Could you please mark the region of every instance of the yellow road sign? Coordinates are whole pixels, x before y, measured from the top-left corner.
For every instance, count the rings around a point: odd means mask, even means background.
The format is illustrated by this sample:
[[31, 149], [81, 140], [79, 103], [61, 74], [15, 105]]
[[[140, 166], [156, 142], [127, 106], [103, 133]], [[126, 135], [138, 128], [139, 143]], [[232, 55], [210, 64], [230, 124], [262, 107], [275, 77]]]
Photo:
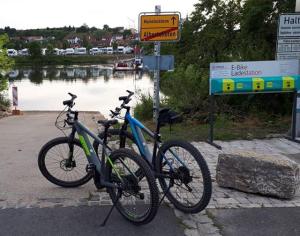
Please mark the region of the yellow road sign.
[[180, 37], [179, 30], [180, 16], [177, 12], [176, 14], [146, 15], [141, 15], [140, 18], [140, 40], [143, 41], [174, 41], [179, 40], [179, 35]]

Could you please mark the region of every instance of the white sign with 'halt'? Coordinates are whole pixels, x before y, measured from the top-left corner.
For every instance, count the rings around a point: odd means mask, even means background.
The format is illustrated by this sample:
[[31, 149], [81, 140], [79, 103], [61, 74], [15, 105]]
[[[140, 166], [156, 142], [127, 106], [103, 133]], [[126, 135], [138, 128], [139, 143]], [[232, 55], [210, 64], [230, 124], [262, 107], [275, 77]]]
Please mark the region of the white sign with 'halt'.
[[300, 13], [293, 13], [289, 14], [284, 14], [280, 15], [278, 24], [277, 43], [276, 58], [279, 60], [296, 59], [300, 59]]

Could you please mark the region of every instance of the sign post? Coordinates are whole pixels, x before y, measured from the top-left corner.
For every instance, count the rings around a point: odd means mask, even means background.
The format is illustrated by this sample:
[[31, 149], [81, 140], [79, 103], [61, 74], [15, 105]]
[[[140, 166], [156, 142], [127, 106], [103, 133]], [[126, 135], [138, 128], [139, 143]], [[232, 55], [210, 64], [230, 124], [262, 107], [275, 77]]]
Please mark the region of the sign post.
[[[154, 83], [153, 106], [153, 117], [155, 121], [157, 121], [159, 112], [160, 100], [159, 94], [160, 82], [160, 70], [169, 69], [173, 69], [174, 59], [170, 56], [165, 56], [162, 65], [162, 59], [160, 54], [161, 42], [169, 41], [179, 41], [180, 37], [180, 14], [177, 12], [173, 13], [167, 12], [161, 12], [161, 6], [157, 5], [155, 8], [155, 12], [151, 13], [141, 13], [139, 20], [139, 29], [140, 41], [145, 42], [154, 42], [154, 55], [155, 59], [154, 78]], [[148, 67], [152, 69], [152, 58], [148, 56], [147, 60], [149, 63]]]
[[[293, 59], [297, 59], [299, 65], [300, 61], [300, 30], [299, 32], [300, 24], [300, 0], [295, 0], [295, 13], [281, 14], [279, 18], [277, 36], [277, 42], [276, 59], [278, 60]], [[293, 105], [292, 121], [291, 132], [291, 138], [294, 142], [298, 140], [296, 138], [300, 136], [300, 88], [296, 88], [299, 90], [295, 91]]]
[[[160, 85], [160, 49], [161, 45], [160, 41], [156, 41], [154, 44], [154, 53], [156, 57], [156, 69], [154, 72], [154, 86], [153, 103], [154, 119], [157, 123], [159, 113], [160, 105], [160, 99], [159, 95]], [[160, 14], [161, 10], [161, 6], [160, 5], [156, 5], [158, 6], [155, 6], [155, 12], [156, 14]]]
[[12, 89], [13, 101], [13, 105], [15, 108], [16, 111], [18, 104], [18, 91], [16, 86], [13, 86]]

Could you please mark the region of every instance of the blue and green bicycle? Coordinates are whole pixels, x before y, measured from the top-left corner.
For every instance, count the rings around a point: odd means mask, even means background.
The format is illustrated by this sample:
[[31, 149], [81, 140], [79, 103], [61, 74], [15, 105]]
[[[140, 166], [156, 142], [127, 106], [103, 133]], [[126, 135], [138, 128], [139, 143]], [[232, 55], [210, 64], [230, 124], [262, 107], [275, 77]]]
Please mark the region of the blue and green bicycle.
[[[161, 126], [168, 124], [172, 124], [181, 121], [181, 117], [173, 111], [167, 108], [164, 108], [160, 110], [155, 132], [153, 132], [146, 127], [139, 121], [130, 115], [130, 106], [126, 105], [130, 102], [133, 92], [127, 90], [128, 96], [118, 97], [122, 104], [113, 111], [111, 109], [111, 116], [114, 118], [123, 119], [124, 121], [121, 128], [115, 129], [111, 128], [106, 131], [99, 133], [99, 138], [102, 140], [107, 136], [108, 145], [113, 149], [126, 148], [130, 148], [140, 153], [158, 180], [163, 191], [163, 195], [160, 202], [166, 197], [176, 208], [186, 213], [197, 213], [203, 210], [208, 204], [210, 200], [212, 191], [212, 183], [209, 169], [204, 158], [198, 150], [190, 143], [183, 140], [174, 139], [163, 142], [161, 138], [160, 131]], [[97, 153], [101, 151], [98, 140], [95, 140], [93, 146]], [[143, 134], [148, 135], [152, 141], [152, 151]], [[126, 110], [125, 116], [121, 116], [121, 110]], [[127, 128], [130, 127], [130, 132]]]
[[[59, 137], [49, 141], [42, 147], [39, 153], [38, 160], [39, 169], [46, 179], [55, 184], [64, 187], [76, 187], [84, 184], [93, 178], [97, 188], [106, 188], [109, 195], [112, 200], [113, 205], [102, 225], [104, 226], [114, 207], [128, 220], [136, 225], [140, 225], [148, 223], [154, 218], [157, 212], [159, 204], [158, 190], [155, 179], [150, 168], [145, 160], [140, 156], [131, 150], [125, 148], [121, 148], [117, 150], [111, 150], [107, 145], [107, 135], [110, 127], [118, 122], [116, 119], [111, 120], [101, 121], [101, 123], [104, 128], [104, 133], [101, 139], [78, 120], [79, 112], [71, 110], [75, 103], [76, 95], [69, 93], [72, 99], [62, 102], [67, 107], [59, 115], [56, 121], [56, 126], [60, 129], [70, 128], [70, 133], [64, 137]], [[98, 144], [102, 146], [102, 153], [97, 154], [92, 145], [90, 139], [94, 139]]]

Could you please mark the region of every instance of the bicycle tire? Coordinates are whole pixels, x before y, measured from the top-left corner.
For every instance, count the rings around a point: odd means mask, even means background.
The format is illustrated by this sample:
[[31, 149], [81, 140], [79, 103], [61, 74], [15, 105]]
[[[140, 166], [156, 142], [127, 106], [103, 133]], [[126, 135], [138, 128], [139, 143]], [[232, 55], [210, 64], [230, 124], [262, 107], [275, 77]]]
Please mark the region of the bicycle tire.
[[[86, 175], [83, 175], [83, 177], [77, 180], [71, 181], [65, 181], [50, 173], [47, 167], [46, 162], [47, 155], [50, 151], [53, 148], [61, 144], [65, 144], [68, 145], [68, 137], [58, 137], [46, 143], [41, 149], [38, 156], [38, 165], [41, 172], [44, 177], [49, 181], [54, 184], [59, 186], [68, 188], [77, 187], [82, 185], [86, 183], [93, 177], [91, 173], [86, 173]], [[82, 149], [83, 150], [81, 145], [78, 139], [74, 139], [74, 145]]]
[[[184, 149], [191, 154], [200, 168], [203, 180], [203, 193], [198, 203], [192, 206], [188, 206], [181, 203], [174, 195], [171, 191], [166, 192], [166, 196], [171, 203], [179, 210], [186, 213], [197, 213], [201, 211], [206, 208], [209, 203], [211, 197], [212, 191], [212, 183], [211, 179], [210, 172], [206, 163], [206, 162], [200, 152], [191, 144], [185, 141], [177, 140], [171, 140], [165, 142], [160, 148], [157, 155], [155, 163], [155, 168], [158, 173], [162, 173], [163, 156], [170, 148], [175, 147], [179, 147]], [[167, 178], [158, 177], [158, 179], [164, 193], [168, 190]]]
[[[138, 217], [134, 217], [132, 213], [127, 212], [122, 204], [118, 200], [116, 207], [122, 216], [127, 220], [131, 222], [136, 225], [142, 225], [151, 222], [154, 218], [157, 212], [159, 205], [159, 201], [158, 188], [155, 179], [151, 170], [146, 161], [131, 150], [122, 148], [124, 149], [119, 149], [112, 152], [110, 156], [112, 163], [116, 164], [117, 160], [123, 160], [119, 162], [124, 162], [126, 157], [128, 158], [137, 164], [138, 169], [142, 171], [145, 179], [149, 185], [149, 196], [145, 199], [149, 200], [149, 208], [144, 215]], [[109, 182], [114, 182], [114, 178], [112, 172], [113, 167], [107, 160], [106, 167], [106, 172], [108, 176]], [[108, 192], [113, 202], [116, 201], [117, 195], [116, 191], [112, 188], [107, 188]], [[125, 178], [129, 175], [124, 173], [124, 174]], [[135, 206], [138, 208], [140, 205]], [[135, 178], [138, 179], [140, 178]]]

